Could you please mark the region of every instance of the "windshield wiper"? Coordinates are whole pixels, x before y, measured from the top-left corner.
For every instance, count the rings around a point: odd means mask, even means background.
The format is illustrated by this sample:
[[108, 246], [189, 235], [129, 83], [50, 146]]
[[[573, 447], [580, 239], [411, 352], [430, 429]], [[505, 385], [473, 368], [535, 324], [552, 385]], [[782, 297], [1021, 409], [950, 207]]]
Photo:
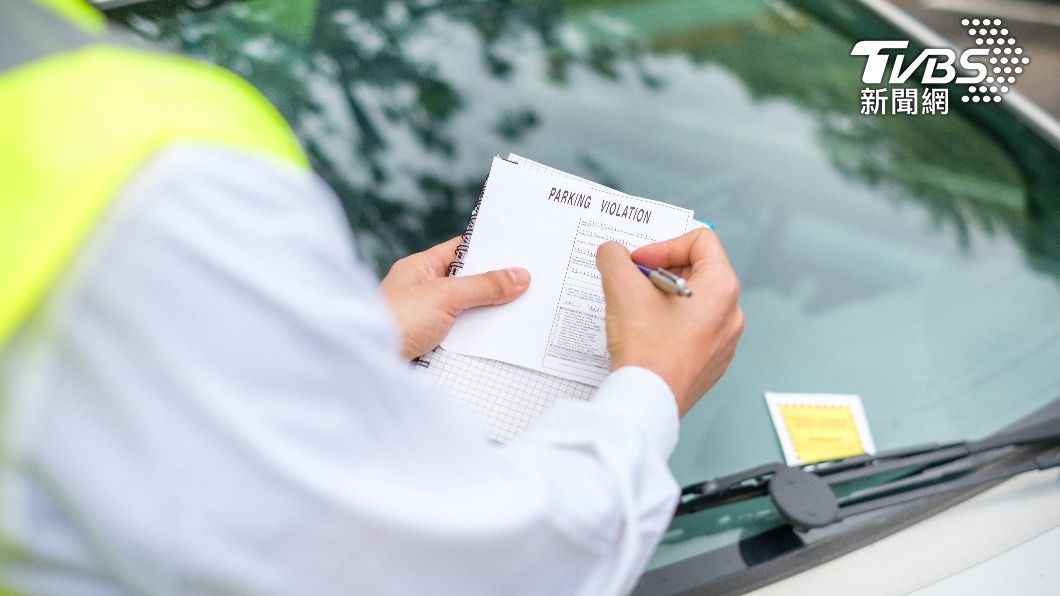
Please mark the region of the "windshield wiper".
[[[683, 487], [676, 515], [684, 515], [769, 494], [780, 515], [796, 529], [805, 530], [826, 526], [854, 515], [920, 499], [942, 493], [1000, 480], [1025, 472], [1060, 466], [1060, 449], [1048, 449], [1035, 456], [984, 474], [970, 475], [975, 471], [1006, 456], [1018, 447], [1037, 446], [1045, 448], [1060, 446], [1060, 415], [1015, 431], [999, 433], [982, 440], [941, 445], [931, 444], [796, 467], [788, 467], [778, 463], [767, 464], [738, 473]], [[831, 487], [844, 483], [902, 470], [914, 470], [911, 474], [837, 498]]]

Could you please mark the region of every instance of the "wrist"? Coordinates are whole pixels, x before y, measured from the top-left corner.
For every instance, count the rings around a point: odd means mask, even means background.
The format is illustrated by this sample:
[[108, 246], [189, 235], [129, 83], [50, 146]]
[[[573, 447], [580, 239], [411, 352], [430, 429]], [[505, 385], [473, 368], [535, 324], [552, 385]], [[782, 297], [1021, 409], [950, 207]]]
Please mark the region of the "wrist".
[[677, 408], [679, 417], [683, 417], [694, 401], [688, 397], [692, 383], [687, 374], [682, 374], [682, 368], [675, 360], [652, 357], [645, 357], [641, 358], [624, 358], [612, 360], [611, 372], [614, 373], [623, 368], [637, 368], [644, 369], [653, 373], [663, 381], [669, 389]]

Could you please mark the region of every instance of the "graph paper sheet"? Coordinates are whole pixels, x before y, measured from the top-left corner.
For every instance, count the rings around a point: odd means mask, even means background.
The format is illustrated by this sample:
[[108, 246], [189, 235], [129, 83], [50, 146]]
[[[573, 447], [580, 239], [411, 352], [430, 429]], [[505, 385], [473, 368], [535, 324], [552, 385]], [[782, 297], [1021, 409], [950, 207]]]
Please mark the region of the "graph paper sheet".
[[498, 361], [458, 354], [438, 348], [417, 361], [416, 371], [434, 378], [468, 406], [486, 424], [491, 438], [502, 443], [509, 442], [524, 431], [558, 400], [588, 400], [597, 387]]

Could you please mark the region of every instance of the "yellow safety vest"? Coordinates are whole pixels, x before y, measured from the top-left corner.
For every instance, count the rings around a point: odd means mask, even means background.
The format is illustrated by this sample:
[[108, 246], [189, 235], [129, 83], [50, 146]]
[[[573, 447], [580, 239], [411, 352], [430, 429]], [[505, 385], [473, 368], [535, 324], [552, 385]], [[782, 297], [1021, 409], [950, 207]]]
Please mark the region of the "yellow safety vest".
[[263, 154], [303, 169], [309, 167], [296, 139], [279, 113], [251, 85], [229, 72], [182, 57], [128, 48], [107, 40], [103, 16], [82, 0], [0, 0], [0, 348], [47, 294], [126, 181], [153, 153], [177, 140], [217, 144]]

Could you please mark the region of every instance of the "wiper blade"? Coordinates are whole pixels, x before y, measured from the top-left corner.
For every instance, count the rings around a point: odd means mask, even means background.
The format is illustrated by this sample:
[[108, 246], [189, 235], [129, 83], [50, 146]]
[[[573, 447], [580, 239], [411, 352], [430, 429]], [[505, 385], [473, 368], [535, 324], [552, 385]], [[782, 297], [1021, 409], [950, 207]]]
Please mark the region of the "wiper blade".
[[[1017, 447], [1035, 445], [1045, 447], [1060, 445], [1060, 417], [1054, 417], [1015, 431], [999, 433], [982, 440], [941, 445], [929, 444], [894, 450], [872, 456], [865, 455], [796, 467], [773, 463], [684, 487], [675, 515], [683, 515], [767, 495], [771, 497], [778, 511], [796, 529], [805, 530], [829, 525], [850, 516], [984, 483], [996, 481], [1029, 471], [1060, 466], [1060, 449], [1048, 451], [1014, 465], [986, 474], [971, 476], [972, 472], [1000, 459]], [[864, 479], [888, 472], [897, 472], [906, 469], [916, 469], [913, 474], [837, 498], [831, 487], [847, 482]]]

